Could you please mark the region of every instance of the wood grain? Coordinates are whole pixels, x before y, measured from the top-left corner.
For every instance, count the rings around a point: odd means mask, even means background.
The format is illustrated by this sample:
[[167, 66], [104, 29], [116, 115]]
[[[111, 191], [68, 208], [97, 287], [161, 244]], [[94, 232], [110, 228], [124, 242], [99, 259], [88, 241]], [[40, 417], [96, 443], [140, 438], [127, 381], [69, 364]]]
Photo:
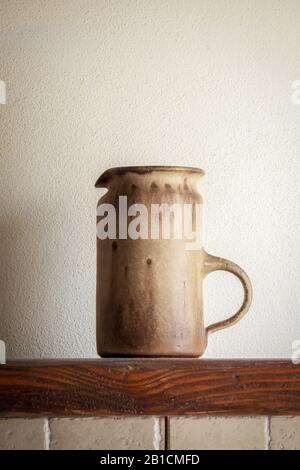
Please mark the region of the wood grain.
[[15, 362], [0, 366], [0, 415], [5, 417], [16, 416], [103, 416], [120, 415], [124, 416], [137, 415], [300, 415], [300, 366], [293, 365], [290, 361], [224, 360], [170, 359], [100, 359], [98, 360], [70, 360]]

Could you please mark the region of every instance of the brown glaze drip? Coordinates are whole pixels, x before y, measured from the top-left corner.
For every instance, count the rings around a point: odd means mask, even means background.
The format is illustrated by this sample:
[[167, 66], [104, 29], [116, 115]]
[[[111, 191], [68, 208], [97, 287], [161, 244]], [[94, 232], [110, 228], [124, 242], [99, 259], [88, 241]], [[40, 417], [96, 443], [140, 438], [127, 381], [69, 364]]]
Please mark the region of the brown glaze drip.
[[159, 190], [159, 188], [157, 184], [153, 182], [152, 182], [150, 186], [150, 191], [153, 192], [158, 192]]

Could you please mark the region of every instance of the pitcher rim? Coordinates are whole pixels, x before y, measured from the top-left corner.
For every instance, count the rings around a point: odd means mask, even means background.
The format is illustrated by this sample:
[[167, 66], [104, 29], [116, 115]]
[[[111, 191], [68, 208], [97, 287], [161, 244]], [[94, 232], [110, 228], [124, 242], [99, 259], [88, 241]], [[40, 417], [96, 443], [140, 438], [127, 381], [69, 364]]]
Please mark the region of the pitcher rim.
[[101, 187], [109, 181], [115, 175], [119, 176], [123, 176], [127, 173], [135, 173], [141, 175], [151, 173], [155, 171], [164, 172], [184, 172], [190, 174], [197, 174], [198, 176], [202, 176], [205, 174], [203, 170], [199, 168], [195, 167], [178, 166], [160, 165], [153, 165], [151, 166], [131, 166], [113, 167], [106, 170], [100, 175], [95, 184], [95, 187]]

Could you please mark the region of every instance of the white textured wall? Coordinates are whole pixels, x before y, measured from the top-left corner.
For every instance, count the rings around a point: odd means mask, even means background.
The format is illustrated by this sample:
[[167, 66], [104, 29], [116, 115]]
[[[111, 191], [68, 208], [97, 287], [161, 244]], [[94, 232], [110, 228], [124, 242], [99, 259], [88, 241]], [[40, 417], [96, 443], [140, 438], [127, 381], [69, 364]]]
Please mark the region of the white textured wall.
[[[237, 326], [211, 336], [206, 356], [247, 357], [290, 357], [292, 340], [300, 339], [300, 226], [299, 140], [300, 124], [300, 106], [291, 104], [291, 83], [300, 78], [300, 2], [296, 0], [185, 0], [93, 0], [0, 0], [0, 79], [7, 83], [7, 105], [0, 105], [1, 138], [0, 273], [1, 312], [0, 339], [6, 340], [9, 357], [95, 356], [95, 206], [100, 193], [93, 186], [98, 175], [107, 167], [122, 165], [169, 164], [200, 166], [207, 172], [202, 185], [205, 208], [204, 240], [208, 252], [233, 259], [247, 271], [253, 281], [254, 299], [251, 313]], [[207, 323], [233, 313], [241, 299], [241, 289], [237, 280], [228, 274], [211, 274], [205, 283]]]

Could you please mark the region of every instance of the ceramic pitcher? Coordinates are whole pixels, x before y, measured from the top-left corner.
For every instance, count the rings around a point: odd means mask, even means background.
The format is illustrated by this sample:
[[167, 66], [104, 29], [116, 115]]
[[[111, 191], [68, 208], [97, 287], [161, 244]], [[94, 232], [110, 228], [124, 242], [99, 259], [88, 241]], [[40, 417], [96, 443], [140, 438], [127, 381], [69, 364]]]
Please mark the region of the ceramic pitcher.
[[[109, 190], [98, 202], [97, 213], [97, 352], [102, 357], [130, 356], [141, 357], [198, 357], [204, 354], [209, 334], [235, 324], [247, 313], [251, 303], [252, 291], [250, 280], [243, 270], [233, 262], [206, 253], [201, 244], [201, 212], [202, 198], [198, 191], [199, 178], [205, 173], [198, 168], [152, 166], [148, 167], [126, 167], [109, 169], [100, 176], [95, 186]], [[204, 323], [202, 286], [204, 277], [215, 270], [224, 270], [232, 273], [240, 279], [244, 290], [244, 300], [239, 310], [228, 318], [208, 326]], [[188, 234], [180, 228], [180, 220], [184, 229], [189, 226]]]

